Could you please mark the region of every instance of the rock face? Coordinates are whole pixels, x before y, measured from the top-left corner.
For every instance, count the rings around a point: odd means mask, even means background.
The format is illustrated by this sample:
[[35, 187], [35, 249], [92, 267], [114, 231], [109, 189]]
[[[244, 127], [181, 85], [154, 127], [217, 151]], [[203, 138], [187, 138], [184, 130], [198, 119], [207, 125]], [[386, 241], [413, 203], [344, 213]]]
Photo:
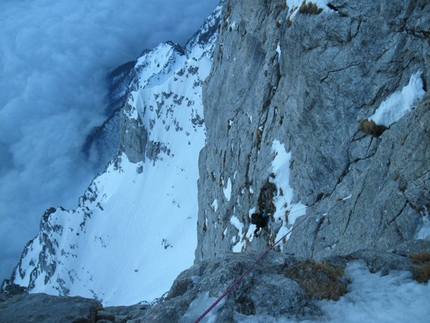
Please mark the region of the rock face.
[[[428, 126], [430, 121], [430, 99], [428, 95], [423, 103], [414, 111], [400, 120], [385, 133], [372, 157], [366, 162], [364, 168], [356, 170], [344, 179], [349, 186], [355, 188], [351, 192], [351, 198], [344, 200], [332, 200], [322, 201], [314, 210], [308, 225], [298, 229], [292, 234], [291, 245], [288, 250], [320, 259], [332, 254], [344, 254], [364, 247], [368, 248], [388, 250], [416, 238], [419, 229], [428, 216], [430, 179], [428, 162], [430, 154]], [[322, 211], [331, 204], [335, 206], [325, 217], [321, 217]], [[311, 237], [310, 243], [303, 240], [304, 236]]]
[[[217, 313], [219, 322], [235, 322], [235, 312], [244, 316], [257, 315], [267, 315], [273, 317], [284, 317], [305, 319], [320, 314], [319, 310], [302, 288], [292, 279], [284, 275], [289, 266], [293, 266], [294, 260], [278, 253], [273, 252], [266, 257], [264, 262], [259, 263], [218, 306], [213, 309]], [[163, 303], [153, 306], [145, 315], [146, 320], [150, 322], [194, 322], [202, 313], [202, 304], [207, 303], [206, 308], [210, 306], [254, 261], [259, 255], [251, 252], [239, 254], [226, 254], [214, 260], [200, 262], [179, 275]]]
[[[374, 2], [331, 1], [329, 6], [315, 12], [305, 8], [288, 8], [283, 1], [254, 0], [249, 2], [229, 2], [225, 4], [211, 73], [204, 85], [204, 110], [208, 141], [200, 155], [198, 246], [195, 261], [218, 256], [240, 245], [242, 250], [264, 250], [285, 227], [291, 228], [297, 203], [306, 206], [307, 222], [295, 230], [280, 249], [298, 256], [319, 259], [333, 255], [346, 255], [362, 248], [388, 250], [408, 241], [429, 236], [421, 233], [428, 227], [430, 199], [429, 96], [411, 112], [392, 125], [378, 137], [359, 131], [360, 121], [369, 117], [389, 96], [407, 85], [412, 75], [419, 72], [425, 88], [429, 80], [430, 7], [426, 1]], [[275, 141], [279, 141], [292, 156], [284, 165], [289, 171], [289, 184], [294, 196], [273, 213], [271, 228], [256, 240], [251, 233], [250, 214], [258, 208], [258, 197], [267, 182], [278, 182], [273, 202], [285, 197], [285, 190], [278, 185], [282, 180], [274, 176], [274, 161], [280, 152], [273, 149]]]
[[94, 128], [87, 138], [83, 150], [87, 158], [91, 160], [95, 165], [102, 167], [96, 171], [101, 171], [104, 166], [111, 160], [113, 156], [117, 154], [118, 150], [120, 135], [120, 112], [126, 101], [130, 92], [133, 88], [131, 82], [136, 76], [134, 68], [136, 61], [131, 61], [116, 68], [109, 73], [107, 78], [108, 88], [108, 94], [106, 98], [107, 106], [104, 112], [108, 117], [101, 126]]

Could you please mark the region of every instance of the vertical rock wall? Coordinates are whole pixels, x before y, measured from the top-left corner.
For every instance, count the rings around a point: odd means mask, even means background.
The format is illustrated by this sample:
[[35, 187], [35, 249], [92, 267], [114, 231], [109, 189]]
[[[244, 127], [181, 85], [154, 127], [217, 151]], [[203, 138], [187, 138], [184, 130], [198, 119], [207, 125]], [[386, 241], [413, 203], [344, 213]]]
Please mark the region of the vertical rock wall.
[[[365, 1], [358, 4], [352, 1], [333, 1], [320, 12], [288, 7], [284, 1], [251, 0], [246, 2], [226, 1], [211, 73], [204, 85], [205, 122], [207, 131], [207, 143], [200, 155], [198, 244], [195, 261], [216, 256], [233, 248], [238, 241], [246, 239], [243, 250], [262, 250], [272, 243], [281, 225], [289, 227], [290, 223], [284, 219], [277, 227], [277, 219], [273, 219], [269, 230], [257, 238], [249, 239], [250, 222], [249, 213], [258, 208], [258, 198], [262, 188], [272, 178], [273, 142], [278, 139], [291, 154], [289, 184], [294, 192], [293, 203], [301, 202], [307, 206], [308, 219], [281, 248], [285, 251], [308, 257], [320, 258], [335, 254], [347, 254], [361, 248], [388, 249], [415, 238], [426, 221], [430, 202], [429, 189], [429, 104], [425, 103], [393, 125], [378, 138], [358, 130], [360, 120], [370, 117], [387, 97], [407, 85], [412, 74], [421, 70], [424, 88], [429, 79], [430, 7], [426, 1]], [[275, 196], [284, 194], [278, 187]]]

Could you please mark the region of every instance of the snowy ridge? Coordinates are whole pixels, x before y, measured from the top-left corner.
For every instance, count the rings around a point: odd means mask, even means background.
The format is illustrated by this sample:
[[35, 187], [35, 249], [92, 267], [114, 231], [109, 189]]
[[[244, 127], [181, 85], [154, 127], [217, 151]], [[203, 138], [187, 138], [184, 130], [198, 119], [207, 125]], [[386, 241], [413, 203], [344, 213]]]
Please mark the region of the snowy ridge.
[[135, 68], [139, 77], [139, 87], [142, 88], [152, 85], [156, 82], [159, 84], [163, 84], [170, 76], [174, 67], [180, 65], [186, 59], [183, 57], [184, 53], [180, 46], [172, 42], [161, 43], [155, 50], [147, 51], [137, 61]]
[[[28, 287], [30, 292], [41, 292], [57, 295], [77, 295], [99, 299], [106, 305], [129, 305], [144, 301], [151, 302], [168, 291], [173, 281], [180, 272], [192, 265], [196, 246], [198, 155], [205, 142], [201, 85], [210, 71], [214, 34], [207, 43], [197, 42], [188, 45], [185, 51], [178, 45], [170, 42], [161, 44], [153, 50], [144, 52], [135, 67], [137, 77], [132, 83], [132, 91], [126, 104], [130, 109], [125, 113], [127, 118], [140, 119], [146, 130], [150, 154], [141, 162], [131, 163], [124, 152], [113, 159], [102, 174], [96, 177], [80, 199], [77, 210], [66, 210], [62, 208], [50, 208], [42, 218], [40, 232], [25, 248], [21, 259], [13, 274], [13, 283]], [[207, 33], [209, 23], [214, 25], [218, 16], [214, 15], [206, 21], [202, 30]]]

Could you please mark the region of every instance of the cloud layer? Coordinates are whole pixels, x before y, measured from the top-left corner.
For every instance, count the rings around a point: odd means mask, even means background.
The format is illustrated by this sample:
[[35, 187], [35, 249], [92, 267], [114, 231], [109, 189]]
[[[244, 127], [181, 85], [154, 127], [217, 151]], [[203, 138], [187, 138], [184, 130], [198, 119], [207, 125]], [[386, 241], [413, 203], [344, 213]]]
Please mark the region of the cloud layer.
[[91, 180], [98, 165], [90, 165], [82, 155], [81, 149], [87, 135], [93, 127], [101, 124], [104, 119], [105, 76], [109, 70], [129, 60], [136, 59], [144, 49], [154, 47], [163, 41], [170, 40], [183, 44], [187, 41], [216, 6], [218, 0], [129, 0], [125, 2], [120, 0], [77, 1], [61, 0], [3, 0], [0, 4], [0, 103], [0, 246], [0, 280], [9, 276], [26, 242], [37, 234], [39, 221], [45, 209], [52, 206], [76, 207], [77, 200]]

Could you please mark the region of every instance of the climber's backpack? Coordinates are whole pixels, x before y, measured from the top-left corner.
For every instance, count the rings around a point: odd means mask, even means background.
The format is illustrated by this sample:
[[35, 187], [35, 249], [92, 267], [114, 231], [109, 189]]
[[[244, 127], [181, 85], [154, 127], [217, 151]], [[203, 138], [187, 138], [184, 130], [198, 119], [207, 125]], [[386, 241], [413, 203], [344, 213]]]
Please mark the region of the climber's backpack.
[[256, 225], [260, 223], [262, 215], [260, 214], [262, 213], [253, 213], [251, 216], [251, 223]]

